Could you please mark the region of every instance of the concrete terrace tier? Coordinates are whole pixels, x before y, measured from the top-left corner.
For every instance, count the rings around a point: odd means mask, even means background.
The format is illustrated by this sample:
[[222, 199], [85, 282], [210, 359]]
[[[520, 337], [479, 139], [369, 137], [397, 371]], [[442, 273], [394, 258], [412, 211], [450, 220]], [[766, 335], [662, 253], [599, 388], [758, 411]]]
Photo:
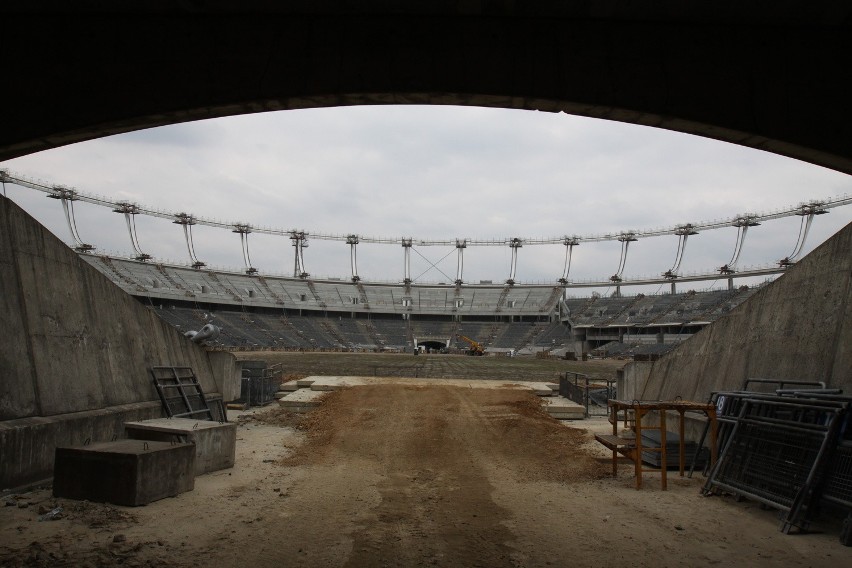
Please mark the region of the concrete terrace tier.
[[545, 285], [466, 284], [458, 287], [453, 284], [415, 284], [411, 285], [361, 282], [357, 284], [340, 280], [312, 280], [269, 275], [260, 276], [222, 270], [198, 269], [81, 253], [81, 258], [131, 295], [154, 299], [186, 301], [223, 305], [280, 308], [292, 310], [354, 312], [393, 314], [468, 315], [487, 315], [499, 312], [507, 316], [541, 316], [553, 312], [561, 295], [560, 284]]

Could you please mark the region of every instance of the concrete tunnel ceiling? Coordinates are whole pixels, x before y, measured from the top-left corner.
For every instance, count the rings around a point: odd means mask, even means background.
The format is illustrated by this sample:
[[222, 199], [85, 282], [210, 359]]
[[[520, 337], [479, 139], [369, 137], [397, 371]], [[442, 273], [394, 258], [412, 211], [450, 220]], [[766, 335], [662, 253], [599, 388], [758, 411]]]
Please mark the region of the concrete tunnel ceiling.
[[852, 174], [852, 114], [847, 110], [852, 81], [852, 5], [823, 1], [744, 5], [740, 2], [661, 1], [652, 4], [623, 1], [428, 1], [399, 3], [380, 1], [243, 1], [234, 9], [227, 1], [124, 2], [118, 10], [104, 2], [85, 0], [66, 10], [60, 2], [6, 2], [0, 45], [4, 83], [0, 160], [116, 133], [193, 120], [275, 110], [363, 104], [471, 105], [568, 113], [658, 127], [713, 138], [784, 155]]

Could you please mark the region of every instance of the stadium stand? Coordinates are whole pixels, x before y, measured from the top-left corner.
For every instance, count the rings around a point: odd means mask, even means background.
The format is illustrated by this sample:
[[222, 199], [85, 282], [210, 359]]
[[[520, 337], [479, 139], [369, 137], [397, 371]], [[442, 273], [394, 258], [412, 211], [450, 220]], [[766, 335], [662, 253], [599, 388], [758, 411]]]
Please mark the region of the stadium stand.
[[746, 299], [755, 289], [716, 290], [675, 294], [563, 298], [561, 287], [491, 284], [478, 285], [357, 283], [338, 279], [312, 280], [161, 264], [81, 253], [83, 259], [150, 308], [165, 321], [183, 331], [197, 330], [210, 321], [221, 328], [221, 335], [208, 345], [225, 349], [344, 350], [410, 350], [427, 342], [431, 348], [463, 353], [469, 347], [460, 334], [481, 343], [489, 353], [559, 350], [615, 356], [653, 356], [682, 341]]
[[[572, 340], [582, 345], [581, 350], [611, 356], [621, 353], [622, 347], [609, 346], [612, 341], [634, 347], [642, 345], [644, 350], [630, 351], [630, 355], [642, 355], [655, 356], [686, 339], [713, 321], [724, 315], [751, 296], [758, 288], [741, 287], [733, 290], [690, 291], [679, 294], [645, 295], [640, 294], [630, 297], [601, 297], [564, 299], [561, 305], [563, 320], [572, 331]], [[662, 345], [669, 346], [659, 352], [652, 352], [650, 345]]]

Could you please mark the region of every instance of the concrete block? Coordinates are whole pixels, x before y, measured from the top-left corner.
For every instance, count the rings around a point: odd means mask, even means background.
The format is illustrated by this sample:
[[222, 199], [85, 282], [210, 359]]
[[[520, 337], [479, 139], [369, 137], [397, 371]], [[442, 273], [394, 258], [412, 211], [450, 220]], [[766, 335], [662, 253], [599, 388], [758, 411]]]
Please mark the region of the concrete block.
[[279, 400], [279, 404], [288, 411], [298, 413], [303, 413], [313, 409], [320, 405], [320, 400], [326, 392], [303, 389], [289, 394], [285, 397]]
[[112, 503], [127, 506], [139, 506], [192, 490], [194, 485], [195, 446], [190, 443], [179, 443], [133, 440], [117, 440], [119, 441], [97, 443], [86, 446], [56, 448], [53, 492], [56, 497]]
[[585, 419], [584, 412], [570, 411], [572, 412], [549, 412], [549, 415], [553, 418], [559, 420], [581, 420]]
[[316, 391], [322, 391], [324, 392], [338, 390], [344, 387], [343, 385], [316, 381], [310, 386], [311, 390]]
[[544, 408], [551, 417], [561, 420], [585, 419], [585, 411], [584, 407], [566, 398], [557, 396], [545, 400]]
[[156, 419], [125, 423], [125, 431], [130, 439], [149, 440], [169, 442], [173, 441], [183, 441], [193, 443], [196, 449], [194, 473], [200, 475], [205, 473], [233, 467], [235, 462], [235, 453], [237, 426], [235, 423], [222, 423], [181, 418], [162, 418]]
[[296, 381], [284, 383], [279, 386], [279, 391], [292, 392], [297, 390], [300, 388]]
[[549, 397], [553, 396], [553, 391], [547, 383], [541, 383], [531, 382], [529, 383], [524, 383], [524, 386], [530, 389], [538, 396], [545, 397]]
[[300, 379], [296, 381], [298, 388], [310, 388], [315, 381], [315, 379], [311, 378], [308, 378], [304, 379]]

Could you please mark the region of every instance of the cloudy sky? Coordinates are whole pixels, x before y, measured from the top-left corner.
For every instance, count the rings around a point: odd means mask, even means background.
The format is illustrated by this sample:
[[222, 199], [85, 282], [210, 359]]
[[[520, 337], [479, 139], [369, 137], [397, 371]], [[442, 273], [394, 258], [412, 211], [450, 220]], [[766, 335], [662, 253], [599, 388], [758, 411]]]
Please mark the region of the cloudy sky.
[[[647, 229], [775, 210], [804, 201], [852, 193], [852, 179], [847, 175], [760, 151], [663, 130], [559, 114], [480, 108], [402, 106], [317, 109], [242, 116], [164, 127], [87, 142], [4, 162], [0, 166], [17, 174], [155, 208], [259, 226], [339, 234], [446, 239], [459, 238], [554, 237]], [[750, 229], [739, 263], [740, 267], [773, 264], [793, 251], [801, 218], [791, 217]], [[76, 204], [78, 227], [83, 240], [108, 253], [131, 254], [123, 216], [90, 204]], [[737, 229], [727, 228], [690, 237], [680, 272], [707, 272], [730, 261]], [[169, 221], [139, 216], [136, 221], [141, 249], [159, 259], [188, 262], [182, 231]], [[624, 277], [658, 275], [673, 266], [678, 238], [657, 236], [631, 244]], [[617, 271], [620, 243], [586, 243], [575, 249], [570, 278], [577, 280], [605, 279]], [[243, 268], [239, 237], [226, 230], [196, 227], [195, 244], [198, 257], [212, 266]], [[516, 279], [525, 282], [553, 282], [562, 275], [563, 246], [527, 246], [520, 250]], [[364, 280], [399, 281], [403, 275], [403, 253], [400, 245], [360, 245], [357, 270]], [[288, 239], [252, 234], [249, 239], [252, 264], [263, 273], [292, 274], [293, 250]], [[509, 276], [511, 255], [507, 247], [476, 247], [465, 252], [465, 281], [504, 280]], [[349, 249], [345, 243], [313, 240], [305, 252], [306, 269], [314, 276], [349, 276]], [[31, 190], [8, 184], [5, 193], [68, 243], [70, 239], [59, 203]], [[420, 281], [445, 282], [455, 279], [455, 252], [447, 247], [417, 247], [412, 255], [411, 271]], [[847, 205], [815, 219], [806, 252], [852, 221], [852, 207]], [[701, 289], [714, 283], [690, 285]]]

